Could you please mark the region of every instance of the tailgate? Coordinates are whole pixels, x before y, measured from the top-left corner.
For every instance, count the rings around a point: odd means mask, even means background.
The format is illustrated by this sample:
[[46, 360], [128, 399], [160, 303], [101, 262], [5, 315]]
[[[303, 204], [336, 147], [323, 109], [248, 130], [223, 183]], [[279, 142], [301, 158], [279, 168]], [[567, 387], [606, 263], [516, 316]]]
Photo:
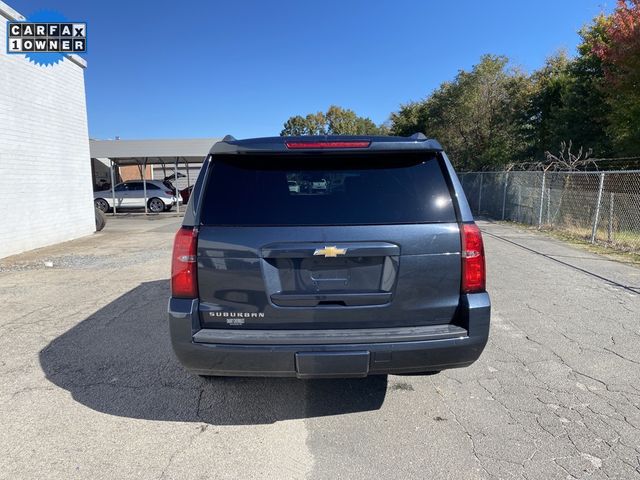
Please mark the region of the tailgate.
[[[303, 229], [287, 227], [201, 227], [198, 248], [198, 269], [201, 320], [203, 328], [251, 328], [255, 329], [310, 328], [364, 328], [444, 324], [452, 322], [460, 297], [460, 238], [458, 224], [434, 224], [397, 226], [309, 227]], [[347, 251], [335, 257], [313, 254], [328, 247]], [[319, 242], [313, 240], [324, 237], [328, 240]]]
[[342, 155], [215, 155], [203, 198], [197, 256], [201, 325], [206, 328], [271, 329], [343, 329], [434, 325], [452, 323], [460, 298], [461, 257], [459, 226], [445, 170], [436, 154], [352, 153]]

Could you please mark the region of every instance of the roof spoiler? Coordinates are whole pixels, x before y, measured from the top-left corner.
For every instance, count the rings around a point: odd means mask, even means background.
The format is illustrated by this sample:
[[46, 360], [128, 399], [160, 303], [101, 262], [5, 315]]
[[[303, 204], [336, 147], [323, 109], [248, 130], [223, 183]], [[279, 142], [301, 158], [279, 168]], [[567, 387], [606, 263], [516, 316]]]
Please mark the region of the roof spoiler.
[[306, 143], [312, 143], [316, 142], [326, 144], [323, 148], [309, 148], [310, 152], [317, 155], [320, 150], [324, 152], [339, 151], [341, 147], [337, 145], [328, 146], [331, 142], [335, 144], [342, 143], [367, 142], [368, 146], [367, 151], [371, 152], [376, 151], [442, 151], [442, 147], [436, 140], [428, 138], [425, 134], [418, 132], [408, 136], [335, 135], [297, 136], [286, 136], [253, 138], [238, 140], [231, 135], [227, 135], [210, 149], [210, 154], [239, 154], [262, 153], [282, 153], [290, 151], [290, 144], [295, 142]]
[[[413, 140], [427, 140], [427, 137], [421, 132], [417, 132], [407, 137]], [[232, 135], [228, 134], [223, 137], [222, 141], [234, 141], [238, 140]]]

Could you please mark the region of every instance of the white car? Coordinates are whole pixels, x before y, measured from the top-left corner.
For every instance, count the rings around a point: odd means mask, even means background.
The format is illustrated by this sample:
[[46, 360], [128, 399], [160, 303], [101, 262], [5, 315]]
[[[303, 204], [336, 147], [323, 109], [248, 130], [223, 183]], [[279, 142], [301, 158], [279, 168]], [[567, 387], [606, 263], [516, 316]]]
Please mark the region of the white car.
[[326, 179], [322, 179], [319, 181], [313, 181], [312, 184], [312, 190], [327, 190], [328, 184], [327, 180]]
[[[160, 181], [146, 180], [147, 206], [150, 212], [157, 213], [171, 210], [177, 201], [176, 197], [171, 189]], [[115, 200], [117, 209], [138, 208], [145, 208], [144, 186], [143, 181], [127, 181], [116, 185], [114, 189], [115, 193]], [[111, 189], [94, 192], [94, 201], [95, 207], [104, 212], [107, 212], [113, 208], [113, 201]]]
[[301, 189], [300, 185], [295, 181], [290, 181], [292, 180], [288, 181], [288, 186], [289, 192], [296, 193], [300, 193]]

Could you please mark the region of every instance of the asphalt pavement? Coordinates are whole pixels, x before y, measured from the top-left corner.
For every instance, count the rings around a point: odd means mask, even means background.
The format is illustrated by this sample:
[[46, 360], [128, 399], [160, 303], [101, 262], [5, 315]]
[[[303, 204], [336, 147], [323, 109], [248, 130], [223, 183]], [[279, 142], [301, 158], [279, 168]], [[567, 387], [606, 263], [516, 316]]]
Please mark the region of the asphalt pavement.
[[203, 379], [184, 372], [172, 355], [167, 332], [166, 306], [171, 243], [180, 219], [172, 216], [111, 218], [102, 233], [0, 261], [0, 453], [0, 479], [44, 478], [91, 479], [342, 479], [396, 478], [470, 479], [491, 478], [558, 479], [573, 478], [640, 478], [640, 270], [563, 244], [559, 241], [507, 225], [482, 222], [488, 262], [488, 289], [493, 300], [492, 329], [489, 343], [480, 360], [470, 367], [429, 376], [384, 376], [353, 380], [302, 381], [294, 379]]

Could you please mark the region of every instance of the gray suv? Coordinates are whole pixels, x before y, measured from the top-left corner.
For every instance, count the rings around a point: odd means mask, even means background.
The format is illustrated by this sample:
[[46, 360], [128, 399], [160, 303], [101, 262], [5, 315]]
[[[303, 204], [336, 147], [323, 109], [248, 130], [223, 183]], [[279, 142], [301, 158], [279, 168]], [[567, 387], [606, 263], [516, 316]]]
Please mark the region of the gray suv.
[[491, 303], [485, 289], [485, 267], [483, 242], [458, 179], [440, 144], [419, 133], [410, 137], [345, 136], [281, 137], [240, 140], [228, 137], [213, 146], [201, 170], [174, 245], [169, 310], [170, 333], [175, 354], [187, 369], [199, 375], [280, 376], [304, 378], [361, 377], [373, 374], [404, 373], [426, 374], [472, 364], [480, 355], [488, 339]]

